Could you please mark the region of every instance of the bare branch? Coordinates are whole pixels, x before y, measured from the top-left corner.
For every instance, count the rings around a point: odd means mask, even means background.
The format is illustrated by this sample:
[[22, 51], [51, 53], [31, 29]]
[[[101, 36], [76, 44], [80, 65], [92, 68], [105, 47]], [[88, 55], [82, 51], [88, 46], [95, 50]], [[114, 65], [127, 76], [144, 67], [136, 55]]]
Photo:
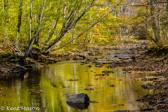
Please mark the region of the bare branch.
[[45, 6], [45, 4], [46, 0], [44, 0], [42, 8], [41, 7], [41, 12], [38, 26], [37, 31], [32, 38], [29, 43], [29, 45], [27, 51], [26, 50], [24, 58], [28, 57], [29, 54], [36, 39], [36, 38], [38, 35], [40, 31], [42, 18], [43, 17], [43, 13]]
[[65, 46], [70, 43], [74, 40], [78, 38], [84, 34], [84, 33], [88, 31], [98, 23], [106, 17], [112, 12], [116, 9], [115, 8], [124, 0], [120, 0], [107, 14], [103, 16], [93, 24], [88, 28], [77, 36], [63, 45], [58, 48], [57, 48], [53, 50], [57, 50]]
[[64, 37], [65, 37], [65, 36], [72, 28], [76, 26], [76, 25], [79, 21], [86, 13], [87, 12], [89, 11], [93, 4], [95, 0], [92, 0], [92, 1], [86, 9], [87, 10], [83, 10], [85, 11], [74, 21], [76, 22], [73, 21], [76, 14], [75, 15], [73, 10], [72, 12], [72, 16], [71, 14], [71, 12], [69, 16], [66, 24], [64, 23], [63, 22], [63, 26], [60, 33], [56, 39], [55, 38], [54, 42], [49, 45], [49, 47], [47, 47], [46, 51], [45, 49], [45, 52], [49, 52], [57, 43], [58, 42]]

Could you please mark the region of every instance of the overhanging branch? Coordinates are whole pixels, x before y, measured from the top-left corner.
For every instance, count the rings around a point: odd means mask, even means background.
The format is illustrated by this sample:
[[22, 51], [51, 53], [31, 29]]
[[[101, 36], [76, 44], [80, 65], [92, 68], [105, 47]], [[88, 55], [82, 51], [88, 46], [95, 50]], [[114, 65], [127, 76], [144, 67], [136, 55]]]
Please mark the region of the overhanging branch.
[[124, 0], [120, 0], [107, 14], [103, 16], [94, 23], [87, 29], [74, 38], [69, 41], [58, 48], [57, 48], [53, 50], [57, 50], [67, 45], [73, 41], [81, 36], [86, 32], [90, 30], [92, 28], [98, 23], [106, 17], [112, 12], [116, 9], [115, 8]]

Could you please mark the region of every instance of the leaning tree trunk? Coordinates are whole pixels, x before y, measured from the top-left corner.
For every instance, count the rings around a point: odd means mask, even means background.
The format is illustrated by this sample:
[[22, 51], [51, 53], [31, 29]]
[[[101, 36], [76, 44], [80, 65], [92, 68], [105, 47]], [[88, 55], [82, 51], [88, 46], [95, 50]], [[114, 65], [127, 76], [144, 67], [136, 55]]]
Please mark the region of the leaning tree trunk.
[[57, 29], [57, 25], [59, 20], [59, 16], [54, 23], [53, 27], [52, 28], [49, 32], [49, 36], [46, 40], [45, 42], [46, 44], [44, 45], [48, 45], [49, 43], [49, 42], [53, 36], [56, 29]]
[[[88, 31], [92, 28], [98, 23], [101, 21], [111, 13], [113, 12], [118, 5], [120, 5], [120, 3], [124, 0], [120, 0], [107, 14], [101, 17], [99, 18], [101, 19], [99, 19], [95, 22], [89, 27], [81, 33], [74, 38], [69, 41], [58, 48], [57, 48], [53, 50], [57, 50], [63, 47], [72, 42], [76, 39], [78, 38]], [[50, 50], [51, 50], [51, 49], [50, 48]]]
[[40, 31], [42, 18], [43, 17], [43, 13], [45, 5], [46, 0], [44, 0], [43, 5], [41, 9], [41, 11], [39, 23], [37, 30], [37, 31], [30, 41], [29, 44], [27, 51], [26, 50], [24, 58], [28, 57], [32, 48], [33, 45], [36, 39], [36, 38], [38, 35]]
[[75, 19], [76, 14], [78, 11], [75, 13], [73, 12], [75, 11], [70, 12], [69, 16], [68, 16], [66, 21], [64, 21], [61, 31], [55, 40], [45, 49], [44, 48], [44, 53], [47, 53], [51, 51], [57, 44], [60, 40], [68, 34], [70, 30], [74, 28], [76, 25], [86, 13], [87, 12], [89, 11], [95, 1], [96, 0], [92, 0], [92, 1], [80, 16], [75, 20], [74, 17]]

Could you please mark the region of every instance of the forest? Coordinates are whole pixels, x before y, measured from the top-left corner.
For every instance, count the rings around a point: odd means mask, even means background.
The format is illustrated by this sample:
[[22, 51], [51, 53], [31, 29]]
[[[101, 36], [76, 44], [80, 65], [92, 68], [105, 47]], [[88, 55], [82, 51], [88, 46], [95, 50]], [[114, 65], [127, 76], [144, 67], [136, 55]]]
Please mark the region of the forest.
[[114, 0], [110, 1], [90, 0], [81, 1], [77, 0], [76, 1], [72, 0], [64, 1], [63, 0], [57, 1], [52, 0], [32, 1], [34, 0], [26, 1], [21, 0], [18, 2], [7, 0], [3, 0], [0, 5], [1, 9], [0, 11], [1, 16], [0, 25], [1, 29], [0, 31], [1, 53], [6, 54], [12, 54], [13, 57], [22, 56], [26, 58], [29, 54], [32, 48], [38, 48], [42, 53], [46, 53], [62, 49], [63, 50], [71, 49], [77, 45], [81, 46], [82, 45], [86, 46], [90, 44], [99, 44], [97, 45], [113, 43], [116, 40], [128, 40], [131, 38], [142, 38], [150, 40], [154, 43], [153, 44], [160, 48], [167, 42], [167, 38], [168, 34], [167, 29], [167, 19], [168, 7], [167, 0], [120, 0], [122, 1]]
[[[58, 87], [64, 88], [64, 80], [73, 81], [78, 81], [78, 79], [69, 79], [68, 72], [74, 74], [74, 76], [90, 84], [92, 82], [96, 85], [96, 80], [107, 80], [115, 78], [113, 77], [102, 77], [105, 75], [109, 74], [119, 76], [115, 74], [123, 74], [126, 72], [136, 75], [131, 77], [132, 78], [125, 82], [125, 85], [115, 81], [115, 83], [128, 89], [130, 93], [124, 92], [126, 94], [131, 94], [132, 88], [135, 88], [140, 94], [142, 91], [144, 96], [145, 90], [138, 89], [141, 84], [142, 88], [155, 91], [153, 93], [138, 100], [141, 102], [148, 102], [147, 110], [160, 110], [168, 108], [166, 104], [167, 100], [165, 97], [168, 85], [167, 86], [168, 64], [168, 0], [1, 0], [0, 3], [0, 80], [5, 81], [7, 79], [11, 79], [21, 77], [25, 79], [29, 79], [28, 76], [35, 80], [36, 80], [38, 84], [37, 88], [41, 87], [48, 87], [51, 94], [53, 94], [53, 89], [50, 87]], [[69, 64], [69, 60], [75, 60], [75, 63], [80, 60], [81, 65], [86, 65], [86, 68], [81, 66], [83, 74], [87, 70], [86, 77], [80, 76], [77, 69], [80, 71], [80, 66], [73, 63]], [[59, 76], [60, 83], [53, 79], [47, 80], [47, 77], [56, 77], [53, 75], [54, 69], [59, 71], [59, 67], [62, 75], [63, 76]], [[32, 78], [31, 73], [34, 68], [42, 69], [51, 74], [47, 75], [44, 73], [39, 72]], [[61, 90], [57, 97], [62, 104], [63, 102], [65, 95], [59, 99], [59, 96], [63, 96], [65, 90]], [[55, 65], [56, 68], [51, 66], [49, 70], [46, 66], [52, 64], [56, 64], [63, 61], [67, 64], [63, 65]], [[136, 78], [135, 79], [137, 74], [146, 74], [153, 77]], [[44, 95], [40, 97], [40, 101], [44, 102], [44, 97], [50, 99], [50, 95], [49, 97], [43, 89]], [[35, 91], [35, 88], [25, 88], [29, 90], [25, 93], [28, 100], [29, 92]], [[104, 84], [110, 83], [110, 82], [100, 82], [100, 86], [105, 85], [108, 90], [109, 84], [108, 86]], [[59, 106], [52, 108], [51, 103], [48, 107], [51, 112]], [[91, 75], [93, 71], [97, 71], [96, 78]], [[65, 111], [60, 109], [67, 107], [63, 103], [63, 107], [59, 107], [59, 111]], [[1, 93], [1, 84], [0, 83], [0, 96], [8, 96]], [[144, 81], [146, 83], [134, 82], [131, 80]], [[135, 84], [137, 87], [130, 86], [128, 82]], [[0, 102], [0, 106], [1, 106], [6, 99], [4, 98]], [[89, 87], [84, 90], [94, 90], [94, 88]], [[107, 69], [111, 68], [113, 70], [106, 73]], [[74, 66], [69, 70], [67, 70], [68, 66]], [[86, 86], [82, 83], [82, 85], [78, 84], [77, 85], [82, 87]], [[116, 95], [111, 91], [107, 91], [111, 94]], [[38, 80], [41, 75], [38, 74], [42, 74], [42, 79]], [[129, 110], [125, 105], [123, 109]], [[26, 83], [28, 82], [20, 82], [21, 85]], [[148, 83], [145, 81], [151, 81], [154, 83]], [[71, 84], [67, 83], [67, 87], [71, 86]], [[159, 90], [164, 90], [161, 92], [155, 92]], [[124, 105], [126, 101], [129, 99], [124, 99]], [[126, 79], [116, 79], [122, 81]], [[91, 71], [87, 68], [93, 68]], [[92, 79], [96, 79], [93, 81], [88, 81]], [[109, 85], [114, 88], [115, 85]], [[122, 99], [116, 102], [122, 102]], [[35, 70], [32, 74], [36, 74]], [[98, 67], [99, 69], [93, 67], [93, 66]], [[77, 90], [80, 91], [78, 86]], [[77, 112], [73, 110], [72, 112]]]

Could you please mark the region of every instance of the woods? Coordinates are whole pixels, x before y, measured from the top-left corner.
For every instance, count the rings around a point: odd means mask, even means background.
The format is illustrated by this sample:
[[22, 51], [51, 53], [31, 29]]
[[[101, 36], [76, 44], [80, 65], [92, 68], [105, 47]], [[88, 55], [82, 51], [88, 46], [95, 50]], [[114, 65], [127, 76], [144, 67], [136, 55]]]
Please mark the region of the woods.
[[[89, 112], [108, 111], [122, 112], [149, 111], [168, 111], [168, 97], [168, 33], [168, 0], [0, 0], [0, 82], [0, 111], [7, 111], [10, 106], [11, 111], [15, 111], [16, 107], [20, 108], [19, 112], [25, 111], [29, 111], [52, 112], [76, 112], [85, 110]], [[71, 105], [65, 104], [69, 96], [80, 95], [81, 92], [88, 96], [90, 100], [86, 102], [79, 99]]]
[[[167, 42], [167, 30], [166, 32], [168, 20], [166, 17], [168, 13], [167, 11], [167, 7], [168, 3], [167, 0], [146, 0], [146, 1], [136, 5], [132, 5], [135, 7], [139, 8], [138, 12], [135, 17], [135, 19], [137, 19], [134, 24], [136, 24], [132, 27], [134, 28], [133, 31], [134, 34], [138, 34], [140, 38], [142, 36], [153, 41], [159, 48], [161, 48], [163, 44]], [[138, 33], [139, 30], [139, 35]], [[137, 21], [138, 20], [140, 21]], [[141, 35], [142, 34], [144, 35]]]
[[143, 38], [151, 40], [154, 44], [160, 48], [164, 46], [167, 41], [167, 37], [168, 35], [167, 31], [168, 27], [167, 23], [168, 5], [167, 0], [129, 0], [102, 1], [98, 0], [76, 0], [74, 1], [70, 0], [66, 1], [62, 0], [56, 1], [52, 0], [46, 1], [45, 0], [41, 1], [25, 0], [27, 1], [20, 0], [20, 3], [13, 1], [5, 0], [1, 2], [1, 21], [0, 40], [3, 45], [1, 49], [7, 49], [8, 53], [26, 58], [30, 53], [32, 48], [36, 48], [42, 51], [40, 53], [48, 53], [60, 49], [65, 50], [64, 48], [68, 45], [69, 50], [75, 44], [79, 45], [100, 44], [105, 44], [112, 43], [116, 40], [128, 40], [131, 38]]

